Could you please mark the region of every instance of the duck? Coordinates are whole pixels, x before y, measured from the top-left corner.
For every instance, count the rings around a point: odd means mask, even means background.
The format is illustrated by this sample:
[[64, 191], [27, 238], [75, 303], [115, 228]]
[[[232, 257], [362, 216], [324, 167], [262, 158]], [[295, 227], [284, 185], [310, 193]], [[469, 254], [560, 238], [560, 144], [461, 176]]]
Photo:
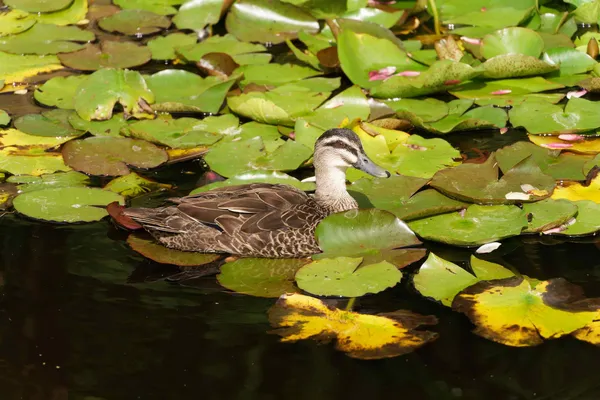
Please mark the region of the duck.
[[127, 208], [124, 213], [142, 226], [159, 243], [168, 248], [191, 252], [231, 254], [235, 256], [265, 258], [296, 258], [307, 257], [321, 252], [315, 236], [315, 230], [319, 222], [331, 214], [359, 208], [358, 203], [346, 190], [346, 170], [353, 167], [375, 177], [385, 178], [390, 177], [390, 173], [373, 162], [367, 155], [357, 134], [350, 129], [336, 128], [325, 131], [315, 142], [313, 159], [316, 189], [311, 195], [295, 187], [283, 184], [253, 183], [217, 188], [205, 192], [168, 200], [175, 204], [156, 208]]

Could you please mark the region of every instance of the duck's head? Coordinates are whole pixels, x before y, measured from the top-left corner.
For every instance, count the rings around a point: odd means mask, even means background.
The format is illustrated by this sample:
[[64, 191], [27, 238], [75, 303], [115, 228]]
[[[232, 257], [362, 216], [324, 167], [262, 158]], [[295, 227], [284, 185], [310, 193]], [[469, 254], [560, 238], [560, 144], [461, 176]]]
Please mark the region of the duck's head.
[[351, 129], [337, 128], [328, 130], [321, 135], [315, 144], [314, 161], [315, 170], [326, 170], [337, 169], [345, 172], [349, 167], [353, 167], [371, 175], [377, 177], [391, 177], [390, 173], [376, 164], [366, 155], [359, 137]]

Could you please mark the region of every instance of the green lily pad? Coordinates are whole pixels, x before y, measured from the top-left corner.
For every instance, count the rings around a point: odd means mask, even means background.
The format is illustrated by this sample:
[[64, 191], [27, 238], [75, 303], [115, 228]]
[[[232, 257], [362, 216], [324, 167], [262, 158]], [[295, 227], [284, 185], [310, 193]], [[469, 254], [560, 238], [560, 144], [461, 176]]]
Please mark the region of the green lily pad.
[[217, 254], [207, 254], [192, 252], [187, 252], [170, 249], [164, 246], [157, 244], [143, 236], [135, 234], [130, 234], [127, 239], [127, 244], [135, 251], [146, 257], [158, 263], [176, 265], [182, 267], [193, 267], [207, 264], [217, 259], [221, 256]]
[[37, 150], [42, 151], [58, 147], [62, 144], [74, 138], [69, 136], [60, 137], [40, 136], [27, 134], [16, 129], [7, 129], [5, 130], [0, 130], [0, 149], [6, 149], [14, 146], [20, 150], [24, 151], [33, 150]]
[[529, 56], [537, 58], [541, 55], [544, 48], [544, 41], [538, 33], [530, 29], [519, 27], [509, 27], [498, 31], [492, 34], [486, 35], [483, 39], [481, 45], [481, 53], [487, 60], [500, 55], [517, 54]]
[[68, 171], [72, 168], [66, 166], [60, 153], [49, 153], [42, 151], [32, 152], [24, 151], [14, 148], [6, 148], [0, 151], [0, 171], [4, 171], [14, 175], [33, 175], [37, 176], [45, 174], [50, 174], [59, 171]]
[[124, 206], [125, 201], [122, 196], [114, 193], [95, 188], [75, 187], [67, 187], [38, 190], [24, 193], [14, 198], [13, 205], [16, 211], [31, 218], [55, 222], [88, 222], [97, 221], [107, 216], [106, 206], [115, 201]]
[[191, 195], [204, 192], [218, 188], [245, 184], [254, 183], [264, 183], [289, 185], [305, 191], [315, 191], [315, 184], [311, 182], [302, 182], [295, 178], [282, 172], [274, 171], [248, 171], [231, 177], [223, 181], [211, 183], [194, 189], [190, 194]]
[[570, 236], [584, 236], [594, 234], [600, 231], [600, 220], [599, 216], [600, 208], [600, 204], [590, 200], [579, 200], [581, 201], [572, 202], [578, 207], [578, 212], [575, 218], [575, 222], [564, 230], [555, 234]]
[[27, 30], [33, 26], [36, 22], [35, 18], [28, 13], [20, 10], [14, 9], [6, 12], [0, 13], [0, 36], [16, 34], [20, 33]]
[[206, 162], [212, 170], [223, 176], [228, 177], [236, 175], [246, 171], [257, 170], [269, 170], [288, 171], [295, 170], [307, 160], [312, 154], [312, 150], [303, 145], [291, 140], [286, 141], [274, 150], [270, 152], [265, 149], [264, 143], [261, 137], [255, 137], [255, 138], [230, 142], [222, 143], [212, 148], [205, 157]]
[[266, 0], [239, 0], [231, 6], [226, 19], [226, 27], [228, 32], [234, 35], [239, 39], [250, 42], [280, 43], [287, 39], [297, 39], [298, 32], [315, 33], [320, 29], [318, 21], [299, 7], [281, 2], [273, 2]]
[[4, 0], [4, 4], [12, 8], [32, 13], [45, 13], [57, 11], [62, 10], [66, 8], [71, 4], [73, 0], [42, 0], [44, 1], [36, 0]]
[[387, 209], [402, 220], [409, 221], [446, 213], [464, 209], [470, 204], [449, 198], [434, 189], [428, 189], [417, 193], [409, 199], [398, 204], [399, 207]]
[[32, 135], [52, 137], [56, 137], [71, 136], [76, 137], [81, 136], [84, 132], [78, 130], [72, 127], [68, 119], [73, 111], [57, 109], [43, 112], [40, 114], [28, 114], [17, 118], [14, 122], [14, 126], [22, 132]]
[[0, 51], [0, 81], [4, 81], [4, 85], [11, 83], [22, 82], [27, 78], [42, 73], [46, 73], [62, 69], [63, 67], [60, 63], [59, 59], [55, 56], [49, 55], [44, 56], [30, 55], [19, 55], [11, 54]]
[[[413, 134], [404, 142], [398, 145], [391, 151], [383, 135], [372, 136], [364, 133], [358, 132], [367, 155], [377, 164], [389, 171], [404, 175], [425, 178], [430, 178], [439, 170], [460, 164], [455, 160], [460, 159], [460, 152], [455, 149], [447, 142], [441, 139], [427, 139]], [[346, 176], [351, 182], [363, 177], [369, 177], [368, 175], [357, 170], [349, 169]]]
[[[447, 116], [450, 112], [449, 103], [433, 98], [417, 99], [404, 98], [387, 101], [384, 103], [397, 112], [410, 111], [423, 122], [433, 122], [438, 121]], [[472, 102], [462, 111], [466, 111], [472, 104]]]
[[310, 293], [322, 296], [332, 296], [359, 297], [369, 293], [377, 293], [394, 286], [401, 281], [402, 274], [397, 267], [386, 261], [359, 267], [363, 260], [362, 258], [338, 257], [317, 260], [299, 269], [295, 277], [298, 287]]
[[322, 73], [311, 68], [301, 66], [292, 64], [278, 64], [258, 65], [255, 64], [251, 65], [243, 65], [235, 71], [241, 73], [245, 76], [239, 84], [243, 87], [251, 83], [261, 85], [280, 86], [289, 83], [312, 77], [322, 74]]
[[451, 262], [443, 259], [431, 252], [429, 256], [414, 276], [413, 281], [416, 290], [423, 296], [432, 298], [446, 306], [450, 307], [455, 296], [463, 290], [472, 285], [483, 280], [492, 280], [509, 278], [515, 276], [512, 272], [498, 264], [487, 262], [471, 256], [471, 266], [474, 273], [471, 273]]
[[561, 200], [547, 199], [539, 202], [524, 204], [523, 209], [528, 215], [529, 225], [523, 232], [530, 233], [536, 233], [545, 231], [554, 228], [559, 227], [567, 222], [577, 214], [579, 208], [573, 202], [566, 200]]
[[470, 205], [463, 214], [459, 212], [438, 215], [409, 222], [408, 226], [424, 239], [459, 246], [477, 246], [521, 234], [522, 229], [526, 228], [528, 224], [526, 213], [521, 209], [515, 206], [505, 205], [490, 206]]
[[49, 13], [39, 13], [31, 15], [40, 23], [57, 25], [61, 26], [78, 24], [81, 21], [85, 20], [88, 10], [88, 0], [73, 0], [70, 5], [70, 6], [62, 10]]
[[3, 110], [0, 110], [0, 125], [5, 126], [9, 124], [11, 120], [11, 118], [7, 112]]
[[483, 164], [463, 164], [459, 166], [442, 170], [435, 174], [431, 181], [430, 185], [445, 194], [457, 199], [484, 204], [509, 204], [517, 202], [524, 202], [537, 201], [549, 197], [555, 186], [555, 180], [550, 176], [544, 174], [532, 158], [525, 159], [508, 171], [500, 178], [496, 159], [493, 154]]
[[198, 62], [206, 55], [210, 53], [224, 53], [230, 55], [238, 65], [255, 64], [268, 64], [272, 56], [266, 52], [266, 47], [260, 44], [242, 42], [232, 35], [228, 34], [223, 36], [215, 35], [199, 43], [191, 45], [183, 45], [176, 47], [176, 52], [189, 61]]
[[153, 168], [167, 161], [168, 157], [165, 151], [146, 141], [126, 138], [102, 137], [92, 137], [87, 139], [72, 141], [63, 146], [62, 153], [66, 164], [76, 170], [92, 175], [100, 175], [113, 176], [126, 175], [130, 172], [128, 165], [140, 168]]
[[90, 184], [90, 178], [86, 175], [76, 171], [68, 171], [49, 174], [45, 174], [40, 176], [26, 175], [18, 175], [9, 177], [6, 181], [18, 184], [18, 188], [19, 192], [27, 192], [52, 188], [73, 187], [84, 187]]
[[109, 120], [101, 121], [87, 121], [81, 118], [75, 113], [71, 113], [68, 118], [68, 120], [72, 127], [78, 130], [90, 133], [95, 136], [110, 136], [117, 137], [121, 136], [120, 131], [128, 125], [122, 113], [114, 114]]
[[151, 60], [151, 51], [146, 47], [137, 45], [131, 42], [103, 41], [99, 46], [95, 44], [88, 44], [84, 49], [66, 54], [60, 54], [59, 58], [64, 65], [74, 69], [86, 71], [93, 71], [105, 68], [129, 68], [139, 66], [145, 64]]
[[169, 27], [172, 24], [168, 17], [144, 10], [134, 9], [126, 9], [112, 15], [102, 18], [98, 22], [98, 26], [102, 29], [109, 32], [116, 32], [128, 35], [145, 35], [158, 32]]
[[118, 103], [122, 105], [126, 115], [130, 115], [136, 118], [153, 117], [153, 114], [148, 113], [148, 104], [154, 103], [154, 95], [148, 88], [145, 81], [137, 71], [110, 69], [102, 69], [91, 74], [78, 88], [74, 98], [75, 109], [81, 118], [88, 121], [95, 120], [109, 120], [112, 116], [114, 106]]
[[166, 69], [150, 76], [146, 76], [145, 79], [149, 89], [154, 94], [156, 104], [153, 105], [153, 109], [157, 111], [170, 112], [204, 112], [217, 113], [221, 108], [223, 104], [227, 93], [236, 81], [236, 76], [224, 81], [216, 77], [210, 77], [203, 78], [191, 72], [182, 70]]
[[572, 12], [576, 20], [580, 22], [586, 23], [593, 24], [597, 23], [600, 17], [600, 3], [596, 0], [565, 0], [565, 2], [573, 5], [577, 8]]
[[172, 148], [184, 149], [211, 145], [220, 140], [223, 136], [217, 133], [206, 131], [206, 125], [200, 120], [192, 118], [166, 119], [159, 118], [154, 120], [138, 121], [127, 126], [128, 136], [168, 146]]
[[231, 96], [227, 98], [227, 104], [232, 111], [237, 114], [261, 123], [293, 126], [296, 119], [303, 116], [307, 115], [315, 109], [329, 97], [330, 92], [314, 92], [291, 84], [284, 85], [267, 92], [251, 92], [237, 96]]
[[163, 15], [169, 15], [176, 14], [177, 10], [174, 6], [182, 4], [186, 2], [186, 0], [114, 0], [113, 3], [123, 9], [136, 9], [148, 11], [156, 14]]
[[[531, 1], [515, 2], [488, 2], [474, 1], [474, 3], [481, 6], [477, 9], [472, 8], [463, 4], [458, 7], [463, 11], [459, 14], [446, 16], [445, 10], [449, 9], [446, 1], [439, 7], [442, 12], [444, 23], [454, 24], [459, 26], [464, 25], [473, 25], [476, 27], [483, 28], [483, 32], [488, 32], [488, 29], [493, 30], [510, 26], [517, 26], [529, 16], [534, 8], [535, 3]], [[453, 34], [466, 35], [470, 37], [480, 37], [480, 35], [473, 35], [474, 30], [469, 27], [464, 27], [453, 30]]]
[[230, 3], [229, 1], [221, 0], [198, 0], [194, 1], [179, 2], [185, 3], [179, 8], [177, 14], [173, 19], [173, 23], [180, 29], [189, 29], [199, 31], [203, 29], [208, 25], [213, 25], [219, 22], [221, 16]]
[[86, 42], [94, 40], [96, 36], [91, 32], [82, 30], [76, 27], [64, 27], [48, 24], [42, 24], [38, 23], [24, 32], [14, 35], [4, 37], [0, 37], [0, 51], [17, 54], [32, 54], [43, 55], [73, 52], [81, 49], [85, 45], [75, 42]]
[[167, 184], [163, 184], [143, 177], [133, 172], [126, 175], [118, 177], [110, 181], [103, 189], [117, 193], [127, 198], [133, 198], [150, 192], [169, 189], [173, 186]]
[[546, 62], [560, 66], [558, 73], [559, 76], [565, 76], [585, 73], [591, 71], [597, 63], [594, 58], [591, 57], [587, 54], [572, 48], [562, 47], [556, 47], [546, 51], [543, 58]]
[[563, 111], [563, 106], [550, 104], [546, 102], [531, 101], [527, 101], [513, 107], [509, 112], [510, 121], [514, 127], [524, 127], [531, 134], [547, 134], [558, 135], [564, 133], [571, 133], [589, 131], [600, 127], [600, 105], [596, 102], [580, 98], [572, 98], [566, 104]]
[[489, 59], [477, 67], [477, 71], [483, 73], [483, 77], [491, 79], [499, 79], [525, 77], [536, 75], [542, 75], [559, 70], [559, 66], [539, 59], [531, 56], [519, 54], [504, 54]]
[[314, 54], [307, 50], [302, 51], [290, 40], [286, 38], [286, 43], [288, 47], [296, 57], [300, 61], [317, 70], [324, 70], [326, 67], [321, 64], [318, 57]]
[[371, 94], [375, 97], [384, 98], [415, 97], [445, 91], [460, 83], [472, 79], [482, 73], [469, 66], [469, 65], [449, 60], [438, 61], [431, 65], [429, 69], [414, 77], [400, 76], [394, 76], [385, 80], [378, 86], [371, 89]]
[[232, 291], [258, 297], [277, 298], [284, 294], [298, 292], [297, 288], [294, 284], [294, 278], [298, 270], [309, 262], [307, 259], [274, 259], [252, 258], [243, 258], [233, 262], [224, 264], [221, 268], [220, 273], [217, 277], [219, 284]]
[[197, 34], [192, 34], [174, 33], [166, 36], [154, 38], [147, 43], [147, 47], [151, 52], [153, 60], [172, 60], [177, 59], [176, 48], [195, 45], [197, 41]]
[[[349, 193], [355, 197], [359, 203], [367, 208], [372, 207], [392, 212], [391, 210], [400, 207], [401, 203], [407, 200], [420, 189], [427, 184], [428, 180], [422, 178], [399, 175], [394, 175], [388, 178], [377, 178], [369, 179], [365, 178], [355, 181], [348, 189]], [[367, 202], [360, 202], [366, 197]]]
[[540, 77], [530, 77], [532, 78], [508, 79], [489, 81], [468, 82], [452, 89], [450, 93], [455, 96], [462, 99], [474, 99], [476, 104], [481, 105], [493, 105], [504, 107], [519, 104], [527, 99], [531, 99], [547, 101], [551, 103], [556, 103], [564, 98], [564, 93], [539, 93], [564, 88], [564, 85], [552, 82]]
[[79, 87], [82, 83], [86, 82], [88, 77], [85, 75], [73, 75], [65, 77], [54, 77], [45, 82], [42, 86], [38, 87], [34, 93], [35, 100], [47, 106], [52, 106], [70, 110], [75, 109], [74, 100], [75, 95]]

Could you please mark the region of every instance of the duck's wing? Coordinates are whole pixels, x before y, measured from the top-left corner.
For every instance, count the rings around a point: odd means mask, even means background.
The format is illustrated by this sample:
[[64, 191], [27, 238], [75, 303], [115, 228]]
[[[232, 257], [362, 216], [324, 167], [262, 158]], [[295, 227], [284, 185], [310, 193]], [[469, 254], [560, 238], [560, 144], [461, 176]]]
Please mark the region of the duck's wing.
[[195, 220], [202, 223], [217, 226], [229, 235], [239, 232], [249, 234], [305, 226], [307, 214], [303, 209], [310, 200], [306, 193], [291, 186], [285, 185], [261, 184], [249, 184], [220, 188], [175, 200], [178, 211]]

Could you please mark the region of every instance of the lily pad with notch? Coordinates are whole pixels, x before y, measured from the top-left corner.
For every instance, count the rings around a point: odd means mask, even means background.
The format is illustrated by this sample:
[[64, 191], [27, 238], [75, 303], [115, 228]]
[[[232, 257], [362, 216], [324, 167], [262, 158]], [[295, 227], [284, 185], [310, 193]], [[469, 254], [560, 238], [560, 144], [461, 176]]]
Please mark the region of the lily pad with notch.
[[522, 232], [527, 233], [538, 233], [562, 226], [572, 219], [578, 212], [578, 206], [572, 202], [563, 199], [557, 200], [552, 198], [533, 203], [527, 203], [523, 205], [523, 210], [528, 214], [528, 227]]
[[151, 51], [152, 59], [157, 60], [173, 60], [177, 58], [176, 48], [191, 46], [197, 43], [197, 34], [185, 34], [180, 32], [154, 38], [147, 43], [147, 48]]
[[90, 133], [95, 136], [106, 136], [119, 137], [121, 136], [120, 131], [128, 125], [122, 113], [114, 114], [110, 119], [102, 121], [87, 121], [79, 117], [77, 113], [71, 113], [68, 118], [68, 121], [74, 129]]
[[35, 100], [44, 105], [58, 107], [58, 108], [71, 110], [75, 109], [74, 98], [80, 85], [86, 81], [89, 76], [83, 75], [73, 75], [64, 77], [60, 76], [51, 78], [35, 90], [34, 95]]
[[99, 44], [88, 44], [85, 48], [78, 51], [65, 54], [59, 54], [59, 58], [64, 65], [74, 69], [85, 71], [95, 71], [104, 68], [130, 68], [143, 65], [150, 61], [152, 57], [151, 52], [147, 47], [130, 42], [104, 41]]
[[139, 121], [129, 124], [126, 129], [128, 136], [167, 146], [178, 149], [187, 149], [202, 146], [208, 146], [214, 144], [222, 138], [221, 134], [215, 132], [211, 132], [206, 130], [207, 125], [200, 120], [192, 118], [166, 119], [162, 118], [158, 118], [153, 120]]

